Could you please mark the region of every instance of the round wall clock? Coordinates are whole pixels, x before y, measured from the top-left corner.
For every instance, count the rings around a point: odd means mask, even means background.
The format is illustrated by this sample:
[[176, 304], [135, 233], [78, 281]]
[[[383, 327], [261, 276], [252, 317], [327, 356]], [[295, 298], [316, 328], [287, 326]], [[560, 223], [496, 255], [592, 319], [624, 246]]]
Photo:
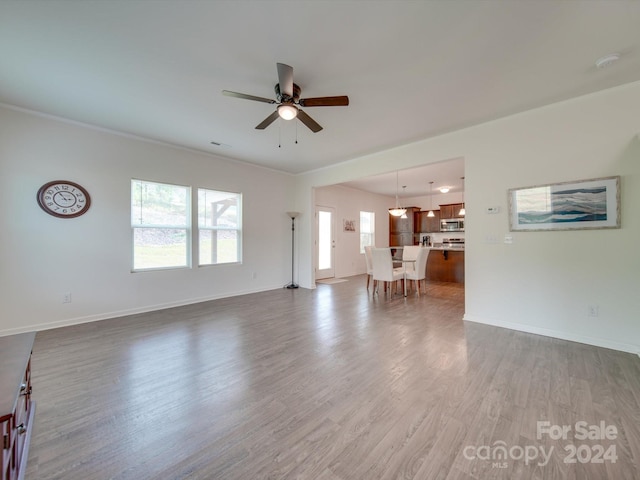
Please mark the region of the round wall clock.
[[55, 180], [47, 183], [38, 189], [37, 198], [39, 206], [47, 213], [56, 217], [63, 218], [72, 218], [77, 217], [83, 214], [89, 209], [91, 201], [90, 196], [85, 188], [73, 182], [62, 180]]

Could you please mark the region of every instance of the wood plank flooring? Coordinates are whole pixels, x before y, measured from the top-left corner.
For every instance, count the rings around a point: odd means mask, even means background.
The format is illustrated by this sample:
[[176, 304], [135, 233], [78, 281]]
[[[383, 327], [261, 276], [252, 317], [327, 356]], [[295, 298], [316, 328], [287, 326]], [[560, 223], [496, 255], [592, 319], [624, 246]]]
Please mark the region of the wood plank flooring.
[[[33, 386], [37, 408], [26, 480], [197, 479], [429, 480], [434, 479], [640, 479], [640, 359], [635, 355], [463, 321], [464, 293], [462, 285], [427, 283], [427, 294], [405, 297], [366, 292], [364, 275], [333, 285], [319, 285], [316, 290], [277, 290], [37, 333], [33, 356]], [[575, 426], [580, 420], [591, 426], [604, 422], [616, 429], [615, 439], [579, 440]], [[537, 434], [538, 421], [572, 428], [565, 440]], [[598, 456], [600, 446], [616, 453], [616, 462]]]

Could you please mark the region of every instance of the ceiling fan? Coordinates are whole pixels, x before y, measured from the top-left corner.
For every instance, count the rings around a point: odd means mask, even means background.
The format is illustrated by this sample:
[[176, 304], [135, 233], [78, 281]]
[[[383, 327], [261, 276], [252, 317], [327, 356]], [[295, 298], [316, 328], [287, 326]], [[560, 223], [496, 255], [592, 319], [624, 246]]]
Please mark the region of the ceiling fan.
[[300, 98], [301, 88], [293, 82], [293, 68], [287, 64], [277, 63], [278, 81], [275, 87], [276, 100], [231, 91], [225, 90], [222, 91], [223, 95], [278, 105], [276, 110], [259, 124], [254, 128], [259, 129], [265, 129], [279, 117], [288, 120], [297, 118], [311, 130], [316, 133], [323, 129], [322, 127], [299, 107], [336, 106], [347, 106], [349, 102], [348, 96], [319, 97], [302, 99]]

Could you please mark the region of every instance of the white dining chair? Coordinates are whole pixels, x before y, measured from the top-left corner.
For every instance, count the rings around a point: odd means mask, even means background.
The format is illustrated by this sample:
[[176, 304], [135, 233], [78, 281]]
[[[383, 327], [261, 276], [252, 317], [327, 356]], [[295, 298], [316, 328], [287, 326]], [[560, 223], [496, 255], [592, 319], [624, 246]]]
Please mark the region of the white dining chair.
[[415, 287], [419, 297], [420, 294], [421, 282], [426, 279], [426, 267], [428, 256], [431, 250], [432, 249], [420, 247], [419, 248], [414, 266], [411, 270], [407, 269], [406, 274], [406, 281], [412, 281]]
[[372, 247], [370, 246], [365, 246], [364, 248], [367, 273], [367, 277], [366, 286], [367, 290], [369, 289], [370, 281], [372, 277], [373, 273], [372, 252], [371, 253]]
[[404, 264], [403, 264], [407, 272], [414, 271], [415, 263], [411, 262], [417, 260], [418, 252], [424, 247], [412, 245], [407, 245], [403, 247], [402, 258]]
[[384, 290], [386, 291], [387, 283], [391, 281], [391, 286], [389, 289], [393, 295], [391, 289], [399, 280], [404, 281], [404, 269], [401, 267], [394, 269], [390, 249], [388, 248], [372, 248], [372, 260], [373, 268], [374, 292], [378, 292], [379, 283], [380, 281], [384, 282]]

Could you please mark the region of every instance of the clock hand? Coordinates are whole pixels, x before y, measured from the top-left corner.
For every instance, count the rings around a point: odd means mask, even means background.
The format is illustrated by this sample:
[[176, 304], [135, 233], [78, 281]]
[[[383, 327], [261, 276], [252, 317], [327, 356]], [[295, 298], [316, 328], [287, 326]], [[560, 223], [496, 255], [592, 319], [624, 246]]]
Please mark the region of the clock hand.
[[[68, 194], [65, 192], [60, 192], [59, 194], [61, 197], [63, 201], [69, 202], [74, 201], [74, 199], [73, 195]], [[66, 196], [67, 195], [69, 196]]]

